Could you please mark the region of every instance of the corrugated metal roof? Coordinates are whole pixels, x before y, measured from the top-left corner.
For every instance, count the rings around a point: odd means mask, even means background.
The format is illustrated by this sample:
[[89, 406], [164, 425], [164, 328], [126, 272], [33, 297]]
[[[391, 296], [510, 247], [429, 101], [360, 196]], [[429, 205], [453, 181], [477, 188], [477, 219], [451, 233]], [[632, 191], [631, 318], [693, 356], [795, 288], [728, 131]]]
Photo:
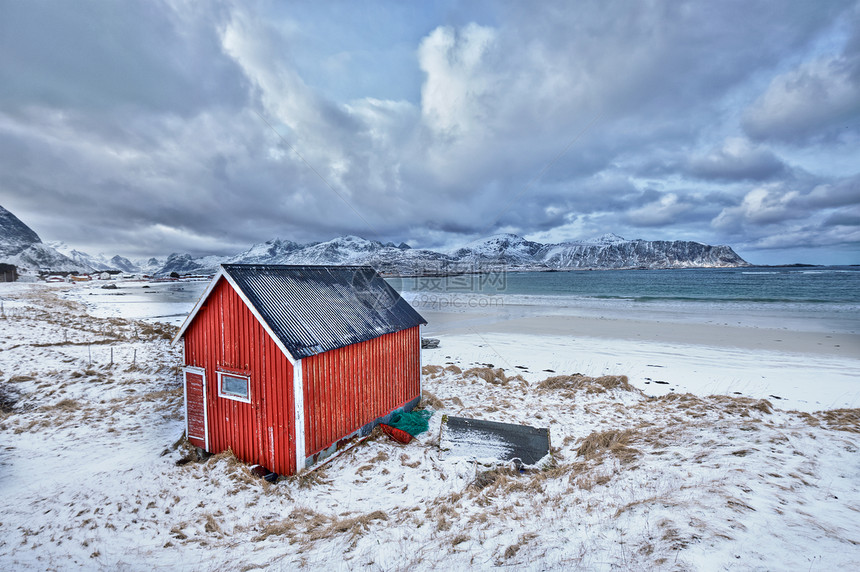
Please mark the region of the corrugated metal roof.
[[426, 323], [425, 319], [405, 300], [370, 266], [313, 266], [224, 264], [223, 270], [239, 288], [294, 358], [299, 359]]

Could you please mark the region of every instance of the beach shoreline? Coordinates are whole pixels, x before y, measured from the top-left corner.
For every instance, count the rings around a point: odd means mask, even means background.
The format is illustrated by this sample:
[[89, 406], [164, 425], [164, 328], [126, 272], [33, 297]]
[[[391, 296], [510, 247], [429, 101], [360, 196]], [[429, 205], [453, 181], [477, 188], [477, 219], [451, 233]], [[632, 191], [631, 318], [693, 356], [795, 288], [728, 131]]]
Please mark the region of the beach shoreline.
[[759, 325], [764, 319], [742, 321], [737, 324], [708, 322], [705, 316], [694, 322], [684, 316], [659, 319], [656, 312], [595, 317], [568, 307], [507, 305], [503, 308], [468, 308], [450, 312], [417, 307], [428, 322], [422, 335], [441, 339], [440, 349], [424, 351], [424, 364], [453, 365], [464, 368], [487, 363], [522, 375], [532, 383], [554, 374], [627, 375], [631, 383], [650, 396], [679, 393], [736, 395], [770, 400], [777, 408], [810, 412], [825, 409], [860, 407], [860, 384], [855, 373], [860, 370], [860, 335], [848, 331], [828, 330], [817, 324], [804, 330], [778, 326], [778, 320], [772, 318], [770, 327]]
[[[441, 339], [440, 349], [422, 351], [423, 365], [456, 365], [464, 369], [485, 363], [504, 368], [511, 375], [518, 373], [530, 382], [538, 382], [553, 374], [626, 375], [632, 384], [650, 396], [679, 393], [735, 395], [769, 400], [779, 409], [807, 411], [860, 407], [860, 385], [856, 373], [860, 368], [860, 329], [849, 314], [839, 320], [790, 315], [786, 318], [779, 308], [726, 306], [719, 313], [704, 305], [641, 304], [624, 301], [594, 301], [563, 298], [508, 296], [450, 296], [434, 298], [434, 305], [406, 295], [428, 322], [421, 335]], [[99, 318], [120, 317], [181, 324], [207, 283], [203, 282], [181, 282], [169, 284], [119, 283], [118, 290], [104, 290], [93, 285], [8, 285], [7, 290], [42, 288], [59, 292], [63, 298], [83, 303], [89, 313]]]
[[417, 308], [428, 321], [425, 332], [428, 336], [473, 333], [477, 327], [485, 332], [555, 336], [612, 340], [647, 341], [660, 343], [742, 349], [753, 351], [769, 351], [860, 359], [860, 334], [835, 331], [803, 331], [777, 327], [766, 327], [755, 325], [732, 325], [723, 321], [695, 322], [662, 321], [637, 317], [599, 317], [559, 312], [548, 305], [513, 313], [503, 314], [477, 310], [462, 312], [442, 312]]

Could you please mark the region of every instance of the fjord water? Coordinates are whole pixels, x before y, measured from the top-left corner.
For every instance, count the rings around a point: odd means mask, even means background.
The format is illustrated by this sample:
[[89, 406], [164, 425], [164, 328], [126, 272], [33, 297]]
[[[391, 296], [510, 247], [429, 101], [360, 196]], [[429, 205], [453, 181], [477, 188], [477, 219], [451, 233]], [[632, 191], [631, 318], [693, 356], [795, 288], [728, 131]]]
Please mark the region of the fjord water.
[[[476, 275], [432, 280], [421, 278], [403, 278], [397, 286], [421, 306], [432, 306], [435, 301], [450, 308], [475, 306], [474, 297], [500, 297], [504, 306], [548, 306], [573, 309], [586, 314], [675, 321], [723, 322], [804, 330], [855, 333], [860, 330], [860, 266], [833, 267], [768, 267], [548, 272], [507, 272], [489, 276]], [[472, 296], [472, 303], [468, 304], [458, 297]]]

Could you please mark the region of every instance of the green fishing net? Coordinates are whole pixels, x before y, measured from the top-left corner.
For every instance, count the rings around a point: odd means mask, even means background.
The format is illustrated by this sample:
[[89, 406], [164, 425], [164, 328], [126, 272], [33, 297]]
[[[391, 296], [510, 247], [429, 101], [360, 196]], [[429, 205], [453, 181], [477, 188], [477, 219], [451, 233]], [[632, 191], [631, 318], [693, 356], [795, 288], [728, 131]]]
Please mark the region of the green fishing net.
[[429, 410], [415, 410], [408, 412], [403, 412], [395, 414], [387, 424], [393, 427], [403, 430], [413, 436], [415, 436], [428, 430], [429, 426], [429, 418], [433, 415], [433, 411]]

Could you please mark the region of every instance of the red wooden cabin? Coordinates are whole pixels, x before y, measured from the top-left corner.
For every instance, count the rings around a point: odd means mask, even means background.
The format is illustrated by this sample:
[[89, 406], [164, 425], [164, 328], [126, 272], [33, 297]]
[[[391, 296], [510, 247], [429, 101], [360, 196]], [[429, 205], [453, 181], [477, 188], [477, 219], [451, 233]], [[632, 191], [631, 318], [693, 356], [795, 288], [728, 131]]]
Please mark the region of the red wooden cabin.
[[376, 424], [387, 421], [394, 413], [414, 407], [421, 397], [420, 326], [427, 323], [373, 268], [353, 266], [300, 266], [223, 264], [175, 337], [184, 344], [184, 387], [187, 437], [192, 444], [214, 454], [230, 448], [239, 459], [264, 466], [277, 474], [294, 474], [336, 451], [348, 438], [369, 433]]

